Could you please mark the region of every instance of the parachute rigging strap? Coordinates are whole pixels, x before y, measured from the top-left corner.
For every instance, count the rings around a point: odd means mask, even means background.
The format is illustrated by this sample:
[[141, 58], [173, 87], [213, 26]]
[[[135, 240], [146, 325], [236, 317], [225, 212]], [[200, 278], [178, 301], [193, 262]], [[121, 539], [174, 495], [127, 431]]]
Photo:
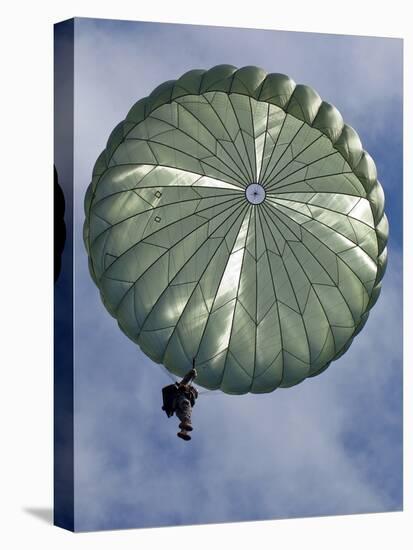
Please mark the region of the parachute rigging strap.
[[[199, 391], [198, 390], [198, 395], [208, 396], [212, 396], [225, 395], [221, 392], [212, 390], [204, 389]], [[156, 363], [165, 373], [172, 381], [174, 383], [178, 382], [178, 378], [173, 375], [162, 363]], [[195, 368], [195, 358], [193, 358], [193, 368]], [[205, 366], [201, 366], [200, 368], [205, 368]], [[196, 386], [201, 387], [201, 386], [196, 385]]]

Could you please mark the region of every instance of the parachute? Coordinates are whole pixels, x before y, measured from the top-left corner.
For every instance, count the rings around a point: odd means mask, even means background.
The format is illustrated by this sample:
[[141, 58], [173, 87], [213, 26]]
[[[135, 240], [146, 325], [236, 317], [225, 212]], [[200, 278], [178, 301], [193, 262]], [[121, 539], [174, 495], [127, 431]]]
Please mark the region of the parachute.
[[384, 195], [373, 159], [364, 151], [356, 131], [344, 123], [338, 109], [321, 99], [311, 87], [298, 84], [284, 74], [268, 74], [260, 68], [220, 65], [207, 70], [191, 70], [176, 80], [165, 82], [131, 108], [126, 117], [111, 133], [105, 149], [97, 159], [85, 199], [84, 239], [89, 258], [89, 268], [107, 310], [116, 319], [122, 331], [155, 362], [163, 364], [173, 375], [184, 376], [196, 359], [198, 385], [232, 394], [263, 393], [295, 385], [309, 377], [318, 375], [347, 350], [364, 325], [379, 295], [387, 261], [388, 222], [384, 212]]
[[63, 190], [59, 184], [57, 171], [54, 165], [54, 283], [56, 283], [61, 273], [62, 260], [62, 256], [66, 240], [66, 227], [64, 218], [65, 210], [65, 200]]

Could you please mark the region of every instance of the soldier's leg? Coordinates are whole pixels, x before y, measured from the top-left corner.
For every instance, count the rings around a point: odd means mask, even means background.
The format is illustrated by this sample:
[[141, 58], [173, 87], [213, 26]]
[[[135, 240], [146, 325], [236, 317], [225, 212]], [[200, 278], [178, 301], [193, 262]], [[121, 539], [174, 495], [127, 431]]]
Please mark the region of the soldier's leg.
[[191, 437], [187, 432], [192, 430], [191, 419], [191, 405], [189, 400], [183, 396], [179, 396], [178, 401], [177, 399], [176, 416], [181, 420], [179, 427], [181, 431], [177, 433], [177, 436], [187, 441], [191, 439]]
[[177, 415], [181, 422], [179, 427], [187, 430], [188, 431], [192, 430], [191, 418], [192, 408], [189, 400], [184, 396], [180, 396], [177, 403], [176, 415]]

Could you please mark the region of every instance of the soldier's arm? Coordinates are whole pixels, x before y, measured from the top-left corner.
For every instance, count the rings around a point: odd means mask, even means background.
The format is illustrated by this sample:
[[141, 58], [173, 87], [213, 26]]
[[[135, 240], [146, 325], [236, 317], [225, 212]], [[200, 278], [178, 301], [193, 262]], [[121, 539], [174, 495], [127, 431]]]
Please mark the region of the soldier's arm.
[[193, 368], [186, 374], [180, 383], [180, 385], [186, 385], [192, 380], [196, 377], [197, 373], [195, 369], [196, 368]]

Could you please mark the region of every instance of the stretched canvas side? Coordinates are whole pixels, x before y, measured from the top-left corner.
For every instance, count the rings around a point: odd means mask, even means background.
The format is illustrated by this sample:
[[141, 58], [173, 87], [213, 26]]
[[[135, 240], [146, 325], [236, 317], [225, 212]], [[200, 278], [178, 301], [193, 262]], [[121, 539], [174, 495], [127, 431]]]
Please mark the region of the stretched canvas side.
[[55, 233], [54, 237], [55, 269], [54, 300], [54, 525], [74, 531], [74, 443], [73, 348], [73, 117], [74, 95], [74, 19], [55, 24], [54, 31], [54, 161], [55, 165], [54, 202]]

